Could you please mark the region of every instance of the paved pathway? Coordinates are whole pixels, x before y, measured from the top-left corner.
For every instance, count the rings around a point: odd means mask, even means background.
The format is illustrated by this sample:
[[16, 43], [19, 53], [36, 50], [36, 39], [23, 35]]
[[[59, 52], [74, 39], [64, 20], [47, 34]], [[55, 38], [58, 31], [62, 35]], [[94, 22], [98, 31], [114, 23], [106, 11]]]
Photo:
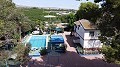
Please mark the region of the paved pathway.
[[83, 57], [77, 54], [76, 50], [75, 49], [73, 46], [74, 46], [72, 40], [74, 38], [69, 36], [70, 33], [69, 32], [65, 32], [62, 34], [65, 40], [65, 42], [67, 46], [67, 50], [65, 54], [61, 54], [61, 56], [48, 56], [50, 57], [46, 56], [40, 57], [34, 60], [31, 60], [29, 63], [29, 67], [120, 67], [118, 66], [113, 64], [109, 64], [105, 62], [98, 58], [96, 58], [93, 56], [88, 56], [84, 57], [86, 56]]
[[76, 51], [76, 49], [72, 46], [74, 46], [73, 43], [73, 37], [68, 36], [70, 35], [70, 32], [64, 32], [62, 35], [65, 41], [65, 43], [67, 46], [67, 51], [77, 52]]

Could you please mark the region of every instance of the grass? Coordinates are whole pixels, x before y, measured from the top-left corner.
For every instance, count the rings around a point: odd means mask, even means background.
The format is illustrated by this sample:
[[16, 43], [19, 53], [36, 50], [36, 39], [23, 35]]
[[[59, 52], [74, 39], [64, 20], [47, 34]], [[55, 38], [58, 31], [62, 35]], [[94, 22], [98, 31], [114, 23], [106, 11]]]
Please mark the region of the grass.
[[51, 12], [49, 13], [45, 12], [48, 11], [44, 9], [32, 8], [23, 8], [23, 11], [26, 16], [31, 20], [33, 21], [42, 20], [42, 21], [49, 20], [48, 18], [44, 18], [45, 15], [49, 15], [48, 14], [57, 16], [56, 13]]

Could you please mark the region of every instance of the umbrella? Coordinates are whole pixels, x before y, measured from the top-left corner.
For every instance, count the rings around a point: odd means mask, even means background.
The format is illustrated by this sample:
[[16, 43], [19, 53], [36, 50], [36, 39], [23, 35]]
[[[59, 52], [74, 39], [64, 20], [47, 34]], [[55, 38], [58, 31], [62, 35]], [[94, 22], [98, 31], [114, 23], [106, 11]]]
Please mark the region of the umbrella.
[[51, 18], [54, 18], [57, 16], [49, 15], [47, 15], [43, 17], [48, 18], [50, 18], [49, 21], [51, 21]]
[[48, 18], [52, 18], [57, 17], [52, 15], [51, 15], [47, 15], [43, 17]]

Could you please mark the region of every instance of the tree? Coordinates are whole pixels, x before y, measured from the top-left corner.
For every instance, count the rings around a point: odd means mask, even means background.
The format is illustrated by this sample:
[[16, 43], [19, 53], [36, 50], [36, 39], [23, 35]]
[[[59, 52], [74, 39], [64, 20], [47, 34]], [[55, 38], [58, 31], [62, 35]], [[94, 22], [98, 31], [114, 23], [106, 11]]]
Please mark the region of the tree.
[[0, 20], [0, 37], [4, 34], [3, 29], [4, 31], [4, 21], [2, 20]]
[[26, 17], [25, 16], [21, 11], [21, 10], [16, 8], [14, 2], [13, 4], [11, 0], [0, 0], [0, 19], [1, 25], [0, 23], [1, 28], [0, 26], [0, 32], [1, 30], [0, 35], [1, 33], [3, 38], [3, 36], [7, 36], [5, 38], [7, 39], [12, 38], [13, 35], [19, 34], [20, 38], [21, 37], [21, 33], [24, 33], [28, 31], [29, 30], [31, 30], [31, 25], [27, 22], [31, 21]]
[[86, 19], [91, 21], [95, 23], [97, 19], [100, 15], [100, 11], [99, 6], [94, 3], [88, 2], [86, 3], [81, 3], [81, 6], [80, 6], [78, 11], [77, 12], [75, 16], [76, 16], [76, 20], [82, 19]]
[[17, 54], [17, 56], [15, 60], [17, 60], [15, 61], [21, 63], [19, 64], [24, 64], [26, 62], [31, 58], [29, 58], [29, 54], [31, 46], [28, 42], [28, 44], [26, 44], [26, 46], [22, 44], [19, 44], [13, 49], [13, 53], [16, 54]]
[[102, 53], [103, 53], [107, 62], [120, 64], [120, 48], [119, 50], [120, 46], [120, 22], [119, 24], [120, 20], [120, 0], [113, 0], [115, 1], [111, 0], [95, 0], [93, 1], [97, 3], [102, 2], [101, 7], [102, 8], [99, 8], [101, 12], [100, 14], [101, 14], [98, 19], [96, 23], [95, 23], [100, 30], [101, 32], [101, 36], [99, 38], [104, 45], [102, 49]]
[[7, 65], [5, 64], [7, 59], [8, 59], [9, 55], [9, 52], [7, 51], [0, 51], [0, 67], [5, 67]]
[[[120, 41], [119, 43], [120, 39], [120, 22], [119, 24], [120, 20], [120, 13], [119, 15], [120, 11], [120, 1], [118, 0], [113, 0], [115, 1], [111, 0], [104, 0], [103, 3], [102, 5], [101, 3], [102, 9], [101, 7], [102, 11], [101, 16], [96, 24], [98, 28], [99, 28], [101, 32], [101, 36], [99, 37], [101, 41], [102, 41], [104, 45], [103, 49], [102, 51], [104, 55], [105, 53], [105, 57], [108, 62], [113, 62], [119, 64], [120, 64], [120, 48], [119, 50], [120, 46]], [[94, 2], [99, 2], [102, 0], [97, 0]]]
[[67, 15], [67, 19], [66, 17], [67, 23], [69, 23], [69, 26], [73, 28], [75, 20], [75, 15], [73, 13], [69, 13], [71, 14]]
[[75, 19], [75, 15], [73, 13], [69, 13], [71, 14], [61, 16], [61, 22], [64, 23], [68, 23], [70, 25], [68, 25], [70, 30], [72, 30], [74, 25]]
[[[25, 32], [29, 30], [30, 30], [30, 25], [24, 22], [29, 20], [27, 19], [26, 18], [22, 12], [21, 12], [16, 8], [14, 3], [12, 3], [12, 0], [0, 0], [0, 38], [3, 37], [5, 37], [5, 41], [4, 39], [3, 43], [4, 44], [0, 44], [1, 51], [0, 49], [0, 52], [4, 52], [8, 51], [8, 52], [5, 57], [4, 54], [1, 56], [0, 57], [0, 61], [4, 62], [4, 60], [10, 56], [12, 56], [8, 54], [12, 52], [8, 49], [6, 50], [5, 50], [1, 48], [1, 45], [3, 46], [5, 45], [9, 45], [13, 40], [13, 42], [12, 46], [14, 44], [18, 46], [18, 43], [17, 45], [15, 40], [14, 42], [14, 40], [19, 39], [17, 38], [21, 36], [17, 34], [21, 34], [21, 32], [19, 31]], [[28, 49], [26, 47], [22, 47], [25, 45], [20, 45], [21, 49], [20, 47], [21, 50], [19, 50], [23, 52], [20, 52], [25, 54], [23, 55], [24, 54], [19, 54], [26, 57], [22, 57], [22, 59], [26, 59], [27, 58], [26, 55], [28, 56]], [[21, 24], [25, 24], [27, 26], [25, 26]], [[21, 62], [21, 58], [20, 56], [20, 60]], [[20, 29], [21, 27], [22, 29], [22, 30]], [[19, 49], [18, 47], [17, 51]]]
[[[13, 8], [14, 10], [14, 4], [10, 1], [12, 0], [6, 0], [8, 1], [2, 0], [0, 0], [0, 7], [1, 5], [0, 10], [0, 18], [2, 26], [1, 27], [3, 28], [0, 28], [2, 32], [2, 34], [4, 34], [9, 31], [12, 31], [8, 29], [11, 29], [13, 26], [14, 24], [11, 23], [13, 22], [7, 21], [12, 12]], [[13, 25], [12, 26], [10, 25], [9, 24], [9, 23]], [[10, 26], [11, 28], [7, 27]], [[1, 32], [0, 31], [0, 33], [1, 33]]]
[[28, 32], [32, 30], [31, 24], [29, 22], [25, 22], [21, 24], [21, 31], [24, 37], [26, 34], [25, 35], [26, 31], [28, 35]]

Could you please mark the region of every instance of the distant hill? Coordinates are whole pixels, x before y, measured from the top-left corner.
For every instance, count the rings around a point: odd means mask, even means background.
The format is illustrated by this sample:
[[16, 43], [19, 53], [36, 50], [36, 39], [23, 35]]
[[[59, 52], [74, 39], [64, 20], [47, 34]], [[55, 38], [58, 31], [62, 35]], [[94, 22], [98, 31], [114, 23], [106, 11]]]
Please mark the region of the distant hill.
[[[69, 9], [63, 8], [51, 7], [37, 7], [35, 8], [43, 9], [56, 10], [64, 10], [69, 11], [67, 10], [72, 10], [77, 11], [74, 9]], [[16, 7], [23, 8], [32, 8], [34, 7], [28, 6], [16, 5]]]

